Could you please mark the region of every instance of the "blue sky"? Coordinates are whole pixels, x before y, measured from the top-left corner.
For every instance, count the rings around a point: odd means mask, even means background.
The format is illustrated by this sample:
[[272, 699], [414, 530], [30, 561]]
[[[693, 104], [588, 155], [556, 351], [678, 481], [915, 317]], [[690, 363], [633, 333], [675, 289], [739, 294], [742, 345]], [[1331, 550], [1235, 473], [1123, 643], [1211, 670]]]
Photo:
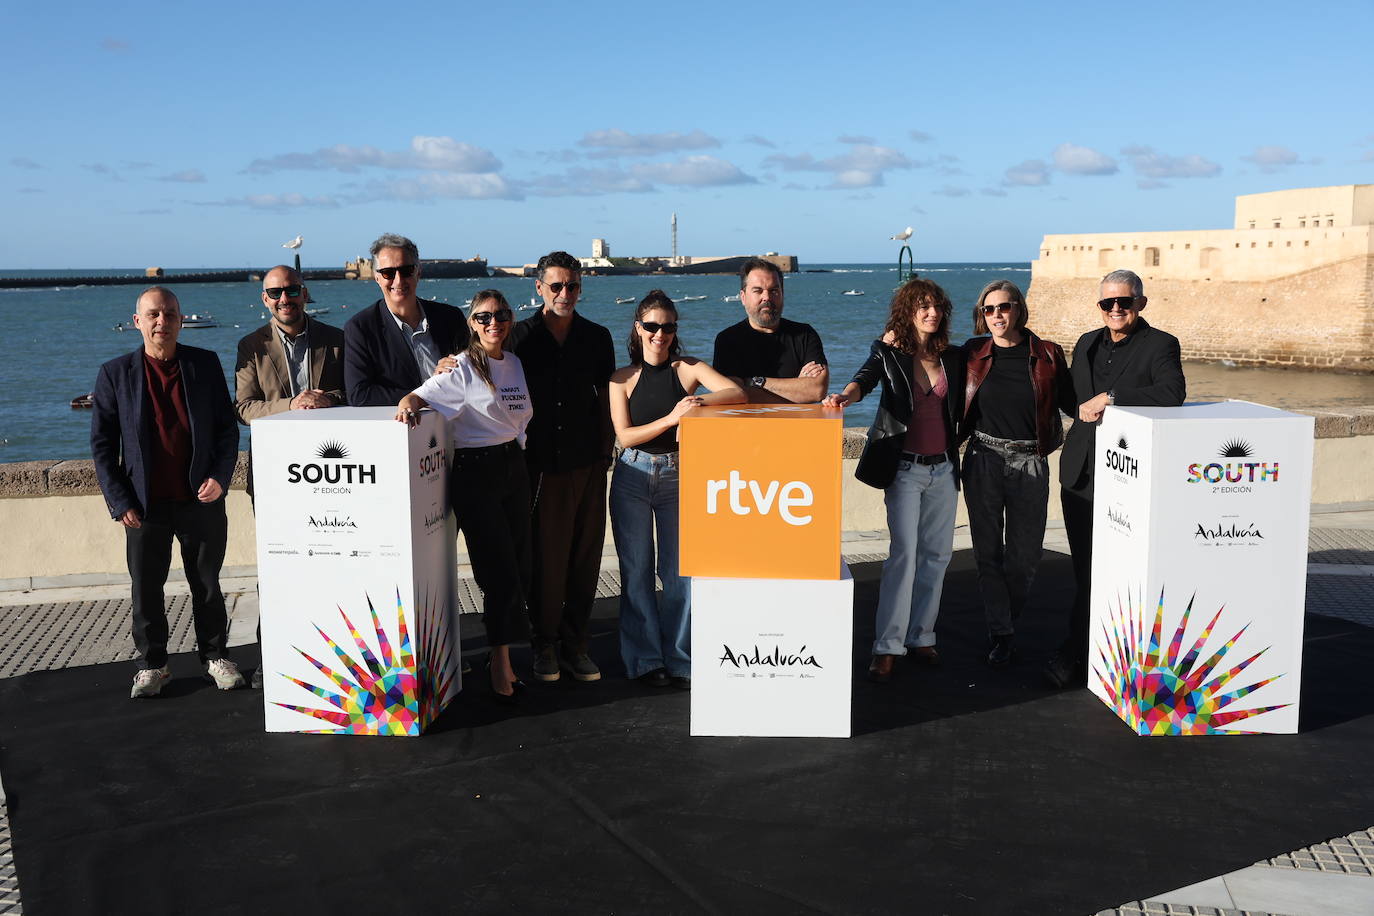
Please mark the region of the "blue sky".
[[12, 103], [0, 144], [0, 198], [5, 206], [0, 269], [266, 265], [284, 257], [280, 243], [302, 233], [306, 265], [338, 265], [386, 230], [410, 235], [428, 258], [484, 255], [494, 264], [524, 263], [555, 247], [589, 255], [592, 237], [606, 237], [615, 255], [666, 254], [670, 213], [678, 212], [681, 252], [703, 255], [780, 251], [810, 261], [894, 261], [892, 234], [911, 224], [916, 260], [1030, 260], [1043, 233], [1230, 226], [1234, 195], [1292, 187], [1374, 182], [1374, 71], [1367, 53], [1374, 3], [938, 4], [643, 4], [173, 4], [27, 5], [15, 16], [0, 66]]

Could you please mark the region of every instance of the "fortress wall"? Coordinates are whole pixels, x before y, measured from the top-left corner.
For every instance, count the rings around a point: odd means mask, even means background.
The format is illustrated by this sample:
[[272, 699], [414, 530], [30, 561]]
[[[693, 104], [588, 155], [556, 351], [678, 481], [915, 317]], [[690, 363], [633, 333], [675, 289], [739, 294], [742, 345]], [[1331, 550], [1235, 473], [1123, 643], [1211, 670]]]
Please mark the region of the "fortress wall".
[[[1293, 366], [1374, 372], [1374, 257], [1358, 257], [1270, 280], [1217, 282], [1208, 280], [1160, 278], [1139, 267], [1149, 302], [1144, 314], [1149, 322], [1179, 337], [1184, 359], [1227, 360], [1243, 366]], [[1096, 303], [1100, 276], [1069, 278], [1046, 276], [1036, 269], [1027, 296], [1033, 331], [1060, 344], [1069, 352], [1082, 333], [1102, 325]]]
[[1034, 277], [1085, 278], [1099, 279], [1113, 269], [1131, 269], [1145, 278], [1169, 278], [1216, 282], [1269, 280], [1358, 257], [1374, 257], [1374, 233], [1369, 225], [1328, 228], [1228, 229], [1153, 232], [1046, 235], [1039, 248], [1040, 258], [1033, 262]]

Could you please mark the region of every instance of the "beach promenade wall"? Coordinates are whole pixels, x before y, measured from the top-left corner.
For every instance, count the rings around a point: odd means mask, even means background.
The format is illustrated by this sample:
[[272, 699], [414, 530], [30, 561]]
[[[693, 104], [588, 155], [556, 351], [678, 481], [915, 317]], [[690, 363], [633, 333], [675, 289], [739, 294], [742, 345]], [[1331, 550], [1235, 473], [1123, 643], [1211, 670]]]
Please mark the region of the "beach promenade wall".
[[[90, 460], [0, 463], [0, 591], [106, 583], [127, 579], [122, 529], [109, 517]], [[1374, 501], [1374, 476], [1365, 472], [1374, 465], [1374, 407], [1300, 410], [1317, 418], [1312, 501], [1314, 505], [1350, 504]], [[865, 429], [846, 429], [843, 446], [843, 530], [874, 531], [887, 529], [882, 493], [855, 480], [853, 473], [864, 443]], [[242, 452], [228, 499], [230, 537], [225, 562], [226, 574], [251, 574], [256, 567], [254, 518], [243, 486], [247, 455]], [[1050, 520], [1060, 520], [1056, 456], [1051, 461]], [[967, 525], [966, 512], [961, 499], [956, 524]], [[467, 553], [460, 535], [458, 553]], [[174, 570], [182, 565], [174, 550]], [[612, 544], [609, 526], [605, 543]]]

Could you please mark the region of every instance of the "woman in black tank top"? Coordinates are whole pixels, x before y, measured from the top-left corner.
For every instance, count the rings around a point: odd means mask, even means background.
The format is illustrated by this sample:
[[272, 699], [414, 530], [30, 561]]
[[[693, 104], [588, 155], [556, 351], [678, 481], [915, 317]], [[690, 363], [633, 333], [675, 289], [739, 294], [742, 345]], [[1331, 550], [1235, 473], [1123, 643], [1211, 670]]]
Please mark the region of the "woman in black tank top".
[[[628, 676], [655, 687], [671, 685], [690, 690], [690, 596], [687, 580], [678, 574], [678, 421], [684, 413], [699, 405], [744, 403], [745, 393], [703, 361], [681, 355], [675, 304], [660, 290], [652, 290], [637, 306], [628, 344], [630, 364], [612, 374], [610, 386], [610, 412], [622, 450], [614, 468], [608, 503], [621, 576], [620, 621], [621, 652]], [[661, 603], [655, 597], [655, 567], [664, 589]], [[691, 394], [701, 385], [713, 393], [701, 396]], [[657, 563], [655, 559], [655, 528], [657, 532]]]

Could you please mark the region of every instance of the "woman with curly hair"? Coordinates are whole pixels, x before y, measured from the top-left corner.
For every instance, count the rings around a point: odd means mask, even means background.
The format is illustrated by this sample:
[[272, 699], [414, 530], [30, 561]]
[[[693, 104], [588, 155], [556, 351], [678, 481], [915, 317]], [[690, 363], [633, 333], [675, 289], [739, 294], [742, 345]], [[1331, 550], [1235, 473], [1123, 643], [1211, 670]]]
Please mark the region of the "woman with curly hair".
[[892, 546], [882, 574], [869, 678], [882, 684], [892, 677], [895, 657], [906, 655], [923, 665], [939, 665], [935, 631], [944, 575], [951, 557], [959, 475], [956, 424], [963, 412], [965, 360], [961, 349], [949, 346], [950, 301], [938, 284], [914, 277], [894, 292], [883, 338], [872, 342], [869, 358], [841, 393], [829, 395], [823, 403], [834, 408], [856, 403], [881, 383], [880, 403], [855, 475], [860, 481], [883, 490]]

